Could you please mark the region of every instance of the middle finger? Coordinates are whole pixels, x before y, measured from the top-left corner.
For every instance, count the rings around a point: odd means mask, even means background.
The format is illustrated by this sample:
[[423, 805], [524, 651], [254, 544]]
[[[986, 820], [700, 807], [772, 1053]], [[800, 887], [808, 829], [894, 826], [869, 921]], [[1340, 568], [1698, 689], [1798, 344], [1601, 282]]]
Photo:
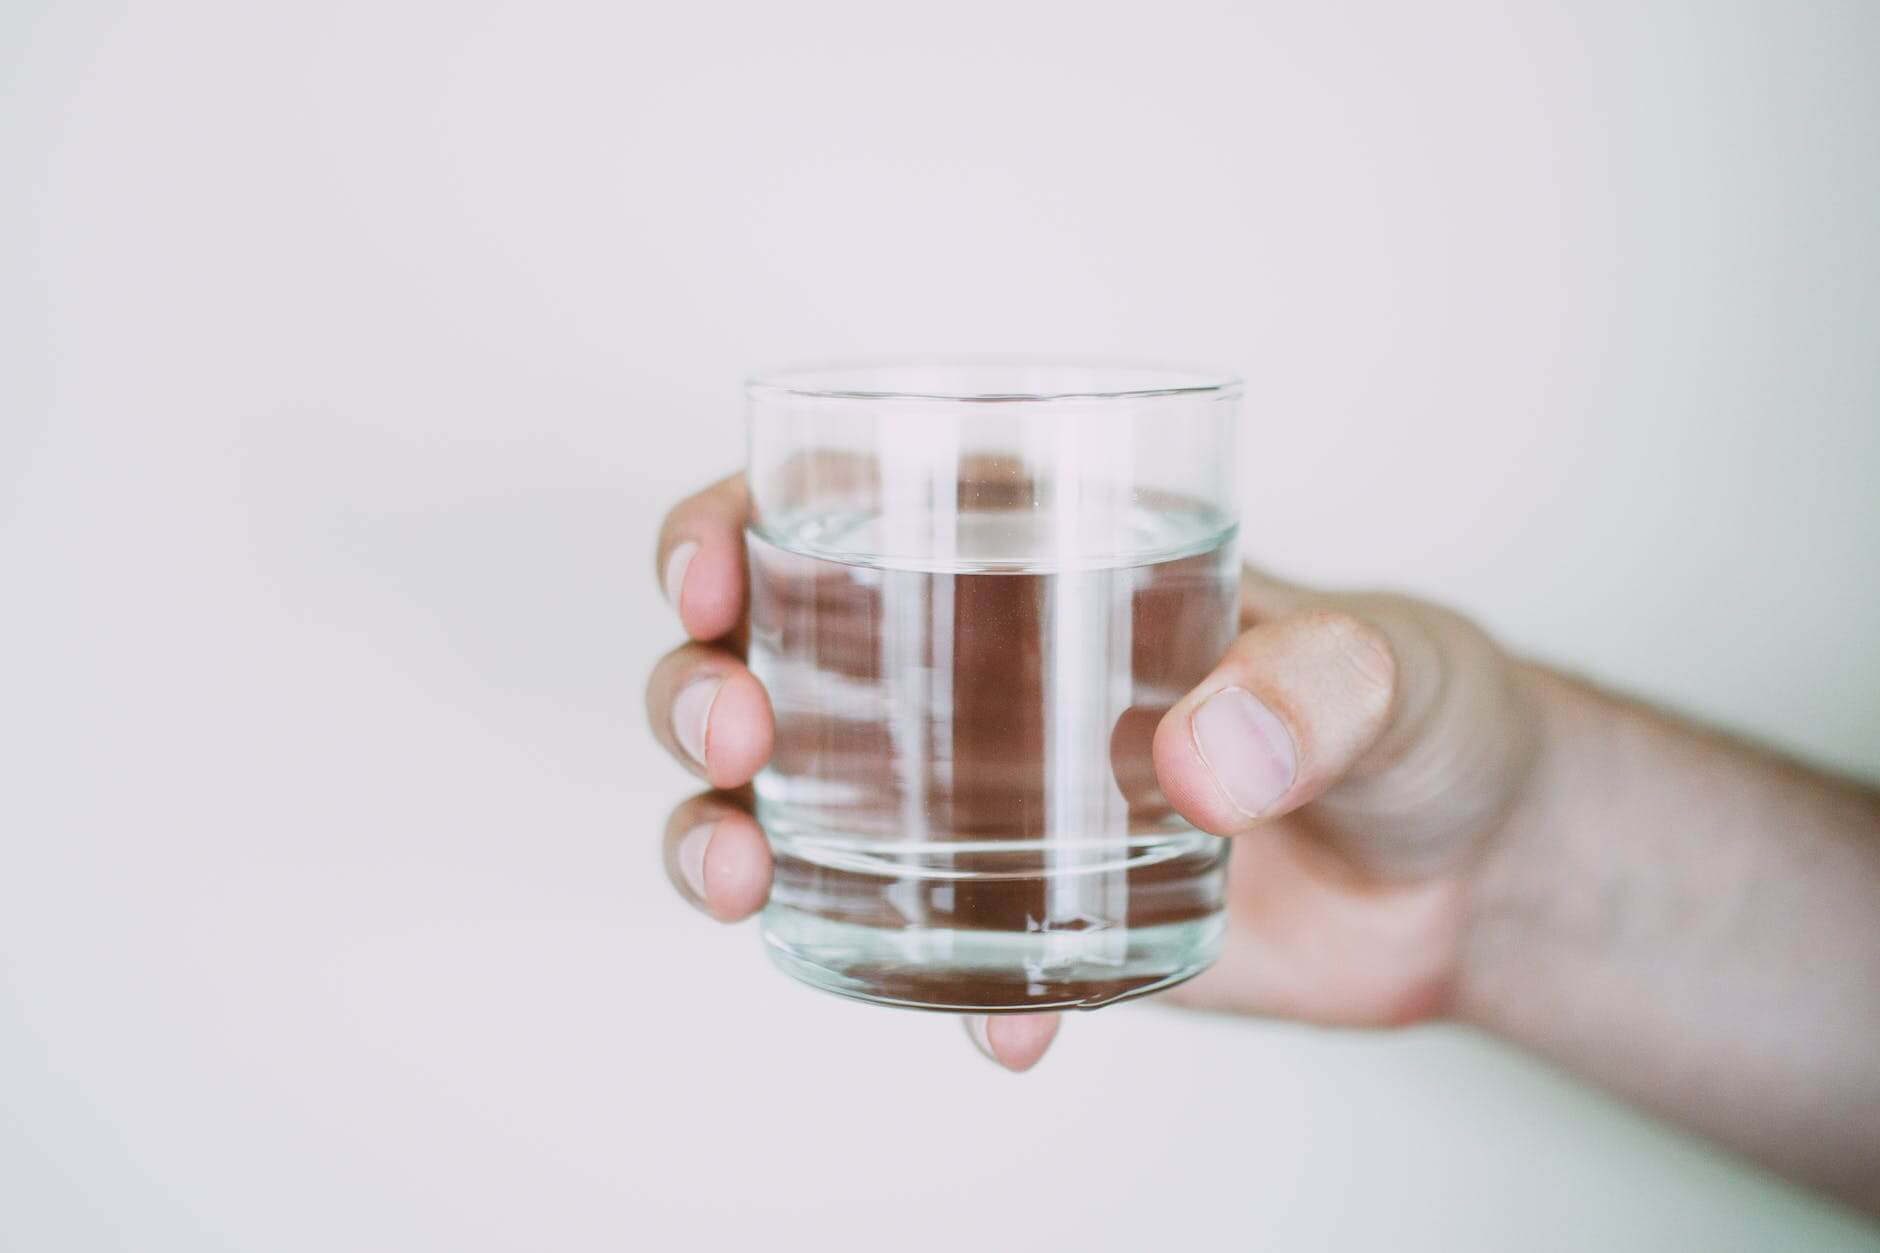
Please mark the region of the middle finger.
[[720, 647], [690, 642], [668, 654], [654, 667], [646, 690], [646, 711], [656, 739], [684, 765], [719, 789], [747, 785], [768, 759], [772, 748], [773, 718], [769, 700], [761, 684], [735, 656]]

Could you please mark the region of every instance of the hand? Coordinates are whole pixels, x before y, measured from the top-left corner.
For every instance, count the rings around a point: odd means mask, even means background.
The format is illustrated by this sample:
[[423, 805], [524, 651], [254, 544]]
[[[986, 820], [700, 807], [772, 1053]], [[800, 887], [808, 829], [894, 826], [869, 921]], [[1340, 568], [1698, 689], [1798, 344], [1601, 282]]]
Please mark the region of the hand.
[[[1151, 757], [1162, 789], [1176, 809], [1200, 830], [1240, 840], [1229, 866], [1227, 934], [1221, 958], [1208, 972], [1162, 995], [1180, 1005], [1344, 1025], [1403, 1024], [1447, 1013], [1459, 975], [1476, 871], [1527, 792], [1537, 752], [1537, 722], [1522, 670], [1477, 629], [1453, 613], [1400, 596], [1319, 594], [1249, 571], [1243, 573], [1239, 636], [1212, 673], [1169, 711], [1156, 730]], [[691, 641], [658, 662], [647, 686], [647, 713], [659, 742], [715, 789], [680, 804], [666, 826], [665, 863], [678, 890], [715, 919], [736, 922], [762, 908], [771, 878], [771, 853], [742, 792], [769, 756], [773, 726], [768, 698], [743, 663], [745, 571], [742, 535], [748, 495], [736, 475], [680, 503], [664, 520], [656, 555], [661, 582]], [[1054, 1014], [969, 1018], [968, 1033], [985, 1053], [1014, 1071], [1036, 1064], [1057, 1031]]]

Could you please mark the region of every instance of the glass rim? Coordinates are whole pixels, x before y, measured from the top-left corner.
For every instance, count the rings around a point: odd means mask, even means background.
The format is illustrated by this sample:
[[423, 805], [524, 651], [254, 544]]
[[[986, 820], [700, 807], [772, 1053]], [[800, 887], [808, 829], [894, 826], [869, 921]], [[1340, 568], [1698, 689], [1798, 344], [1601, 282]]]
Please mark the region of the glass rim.
[[[746, 395], [752, 398], [784, 396], [820, 400], [921, 401], [957, 404], [1016, 404], [1061, 401], [1118, 401], [1184, 396], [1238, 396], [1244, 382], [1237, 374], [1219, 369], [1116, 358], [997, 356], [936, 357], [924, 358], [894, 357], [847, 359], [793, 365], [755, 372], [744, 380]], [[867, 376], [969, 374], [976, 371], [1004, 371], [1100, 379], [1107, 374], [1118, 380], [1114, 386], [1066, 384], [1058, 387], [978, 389], [959, 387], [864, 385], [859, 381]]]

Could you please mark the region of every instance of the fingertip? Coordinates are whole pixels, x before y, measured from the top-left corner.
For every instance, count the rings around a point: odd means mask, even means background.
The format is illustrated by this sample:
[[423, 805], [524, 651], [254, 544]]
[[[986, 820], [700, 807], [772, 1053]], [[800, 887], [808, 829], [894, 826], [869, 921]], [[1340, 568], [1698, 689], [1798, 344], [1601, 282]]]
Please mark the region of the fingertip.
[[737, 626], [744, 611], [744, 576], [741, 550], [735, 537], [729, 540], [721, 539], [682, 543], [675, 549], [669, 565], [689, 543], [696, 550], [686, 558], [675, 582], [669, 584], [669, 595], [688, 635], [701, 641], [719, 639], [731, 633]]
[[1020, 1015], [1001, 1015], [991, 1019], [986, 1030], [986, 1038], [993, 1060], [1016, 1074], [1028, 1071], [1040, 1061], [1056, 1036], [1060, 1022], [1057, 1014], [1024, 1014]]
[[1008, 1071], [1021, 1074], [1036, 1065], [1049, 1047], [1058, 1030], [1059, 1020], [1056, 1014], [971, 1015], [962, 1022], [967, 1035], [979, 1052]]
[[717, 823], [702, 855], [702, 902], [708, 915], [727, 924], [748, 918], [765, 906], [774, 866], [768, 843], [754, 821], [741, 814], [730, 814]]
[[732, 475], [681, 501], [667, 516], [659, 531], [657, 573], [666, 596], [690, 636], [703, 642], [724, 637], [736, 630], [744, 610], [744, 569], [743, 528], [748, 512], [748, 495], [742, 475]]
[[740, 670], [725, 679], [712, 704], [707, 739], [703, 750], [707, 778], [715, 788], [735, 788], [748, 784], [769, 758], [773, 736], [773, 718], [768, 698], [761, 684], [747, 671]]
[[1199, 829], [1213, 835], [1230, 836], [1249, 829], [1253, 820], [1229, 802], [1197, 748], [1190, 717], [1200, 702], [1193, 694], [1166, 713], [1156, 729], [1151, 746], [1151, 757], [1160, 791], [1180, 816]]
[[669, 879], [685, 901], [716, 920], [729, 923], [740, 921], [761, 909], [767, 901], [774, 861], [762, 829], [737, 795], [707, 792], [684, 801], [668, 816], [664, 838], [664, 863]]

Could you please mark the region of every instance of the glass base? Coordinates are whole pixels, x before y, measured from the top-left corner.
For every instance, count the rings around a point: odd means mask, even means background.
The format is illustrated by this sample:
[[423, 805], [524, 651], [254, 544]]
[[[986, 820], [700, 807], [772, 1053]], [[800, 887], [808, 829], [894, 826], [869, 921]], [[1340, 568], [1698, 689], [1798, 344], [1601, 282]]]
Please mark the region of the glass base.
[[773, 961], [785, 972], [815, 988], [871, 1003], [949, 1012], [1014, 1013], [1095, 1008], [1166, 989], [1200, 973], [1218, 957], [1225, 921], [1219, 913], [1177, 923], [1109, 930], [1022, 932], [924, 928], [892, 929], [831, 920], [773, 903], [762, 915], [763, 936]]

